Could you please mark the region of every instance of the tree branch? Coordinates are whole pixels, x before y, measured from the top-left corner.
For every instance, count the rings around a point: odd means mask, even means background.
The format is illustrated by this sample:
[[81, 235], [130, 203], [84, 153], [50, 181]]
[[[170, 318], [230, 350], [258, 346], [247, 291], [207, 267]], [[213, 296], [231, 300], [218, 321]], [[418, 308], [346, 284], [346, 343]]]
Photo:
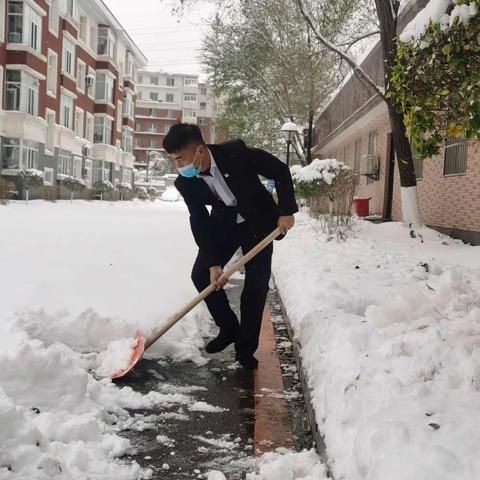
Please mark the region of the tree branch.
[[316, 29], [310, 16], [305, 10], [302, 0], [295, 0], [303, 16], [318, 40], [329, 49], [341, 57], [349, 66], [360, 81], [366, 86], [374, 90], [381, 98], [385, 100], [384, 89], [376, 84], [371, 78], [353, 59], [334, 44], [327, 39]]

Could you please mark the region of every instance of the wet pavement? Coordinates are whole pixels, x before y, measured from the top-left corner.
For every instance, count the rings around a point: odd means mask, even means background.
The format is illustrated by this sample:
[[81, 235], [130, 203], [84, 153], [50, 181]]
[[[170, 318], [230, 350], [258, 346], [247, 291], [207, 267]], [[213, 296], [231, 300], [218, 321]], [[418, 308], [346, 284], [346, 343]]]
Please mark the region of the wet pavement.
[[[187, 401], [172, 401], [152, 409], [131, 411], [132, 416], [137, 419], [131, 429], [124, 430], [121, 435], [129, 439], [134, 449], [127, 459], [135, 460], [143, 467], [153, 469], [153, 479], [207, 478], [209, 470], [220, 470], [231, 480], [244, 479], [246, 473], [255, 470], [253, 446], [255, 421], [255, 395], [264, 395], [255, 391], [253, 372], [244, 370], [234, 362], [234, 349], [231, 345], [225, 352], [209, 357], [210, 361], [206, 366], [198, 366], [190, 362], [178, 362], [142, 360], [129, 376], [117, 383], [145, 394], [152, 391], [183, 394]], [[296, 449], [310, 448], [312, 443], [293, 354], [275, 292], [271, 291], [268, 298], [272, 309], [272, 321], [276, 335], [277, 349], [280, 359], [287, 403], [290, 415]], [[227, 293], [234, 309], [239, 310], [239, 300], [243, 282], [238, 274], [230, 283]]]

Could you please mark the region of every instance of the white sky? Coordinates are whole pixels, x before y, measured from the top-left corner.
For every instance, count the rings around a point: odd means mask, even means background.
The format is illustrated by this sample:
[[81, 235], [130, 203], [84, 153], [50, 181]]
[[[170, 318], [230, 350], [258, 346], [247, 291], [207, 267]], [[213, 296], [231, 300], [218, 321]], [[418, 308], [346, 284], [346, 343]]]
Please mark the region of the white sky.
[[201, 68], [198, 56], [203, 34], [206, 30], [203, 22], [214, 10], [214, 5], [201, 1], [186, 11], [183, 16], [172, 15], [172, 6], [176, 0], [103, 0], [120, 22], [148, 59], [150, 66], [171, 72], [201, 74]]

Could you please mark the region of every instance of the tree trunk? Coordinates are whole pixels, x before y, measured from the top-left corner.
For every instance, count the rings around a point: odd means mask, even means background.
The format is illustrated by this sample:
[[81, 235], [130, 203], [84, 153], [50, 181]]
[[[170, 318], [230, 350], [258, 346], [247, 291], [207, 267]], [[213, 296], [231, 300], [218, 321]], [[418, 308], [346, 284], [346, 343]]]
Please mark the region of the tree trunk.
[[314, 115], [315, 114], [311, 113], [309, 115], [307, 132], [305, 145], [306, 149], [306, 163], [309, 164], [312, 162], [312, 151], [313, 135], [314, 119]]
[[[403, 221], [416, 228], [423, 225], [418, 202], [417, 186], [412, 153], [409, 141], [407, 137], [402, 115], [396, 109], [392, 99], [388, 95], [385, 99], [387, 104], [394, 146], [397, 158], [400, 179]], [[399, 0], [375, 0], [381, 33], [380, 34], [383, 53], [385, 73], [385, 93], [389, 92], [391, 71], [394, 64], [397, 49], [396, 44]]]

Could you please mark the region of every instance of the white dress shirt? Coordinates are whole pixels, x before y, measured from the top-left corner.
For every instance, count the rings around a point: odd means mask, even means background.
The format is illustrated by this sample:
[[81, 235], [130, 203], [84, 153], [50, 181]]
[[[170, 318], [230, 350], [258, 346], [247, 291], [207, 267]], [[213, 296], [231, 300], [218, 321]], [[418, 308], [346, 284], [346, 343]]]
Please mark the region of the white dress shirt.
[[[211, 161], [210, 174], [202, 174], [200, 173], [196, 176], [204, 180], [214, 195], [219, 199], [225, 203], [225, 205], [234, 207], [237, 206], [237, 200], [236, 198], [226, 183], [221, 172], [218, 168], [215, 162], [211, 151], [207, 148], [209, 152]], [[237, 223], [241, 223], [246, 220], [238, 213], [237, 219]]]

